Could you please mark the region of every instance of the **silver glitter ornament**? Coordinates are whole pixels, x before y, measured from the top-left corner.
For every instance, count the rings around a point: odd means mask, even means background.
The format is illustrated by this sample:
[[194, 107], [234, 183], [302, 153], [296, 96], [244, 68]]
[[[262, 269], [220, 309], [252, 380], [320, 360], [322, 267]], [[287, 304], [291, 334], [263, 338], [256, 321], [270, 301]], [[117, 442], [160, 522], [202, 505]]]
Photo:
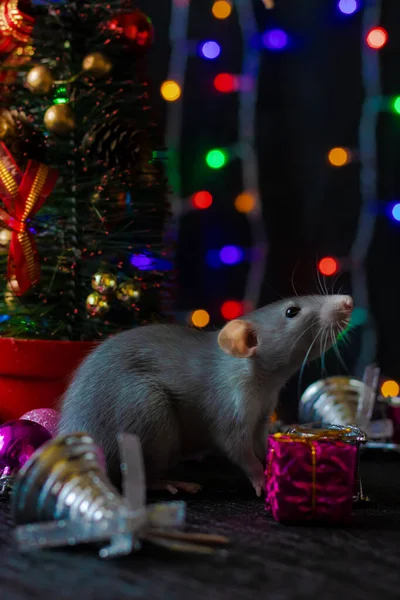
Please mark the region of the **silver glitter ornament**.
[[227, 542], [226, 538], [204, 534], [186, 534], [179, 529], [185, 524], [186, 506], [185, 502], [170, 502], [145, 506], [146, 491], [142, 452], [139, 440], [135, 435], [123, 434], [119, 436], [120, 454], [122, 458], [123, 497], [111, 483], [106, 474], [103, 453], [86, 433], [78, 433], [58, 437], [45, 445], [31, 457], [19, 473], [15, 483], [12, 501], [12, 512], [17, 525], [16, 536], [19, 547], [23, 552], [40, 548], [65, 546], [95, 542], [110, 542], [100, 550], [100, 557], [105, 558], [127, 555], [133, 550], [139, 550], [143, 539], [176, 550], [204, 552], [213, 551], [209, 544], [222, 544]]

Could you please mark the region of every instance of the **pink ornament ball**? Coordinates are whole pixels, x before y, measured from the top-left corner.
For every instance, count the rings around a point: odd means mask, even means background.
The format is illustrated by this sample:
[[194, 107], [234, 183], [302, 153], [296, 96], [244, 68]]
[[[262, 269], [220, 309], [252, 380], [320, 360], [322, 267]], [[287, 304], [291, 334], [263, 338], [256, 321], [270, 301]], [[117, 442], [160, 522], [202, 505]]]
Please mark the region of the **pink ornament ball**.
[[28, 412], [21, 416], [20, 419], [34, 422], [40, 425], [46, 429], [50, 434], [53, 438], [57, 435], [60, 417], [60, 413], [54, 409], [48, 408], [41, 408], [39, 409], [35, 409]]

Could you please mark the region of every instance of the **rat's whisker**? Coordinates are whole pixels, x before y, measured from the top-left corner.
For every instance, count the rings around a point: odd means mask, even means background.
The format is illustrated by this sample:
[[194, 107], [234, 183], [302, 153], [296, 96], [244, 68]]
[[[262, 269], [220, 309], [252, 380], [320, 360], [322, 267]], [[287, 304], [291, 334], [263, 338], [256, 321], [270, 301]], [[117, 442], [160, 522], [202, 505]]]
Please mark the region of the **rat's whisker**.
[[303, 360], [299, 375], [298, 384], [298, 396], [300, 399], [300, 394], [301, 386], [304, 374], [306, 363], [307, 365], [308, 358], [314, 345], [318, 338], [320, 334], [325, 330], [322, 326], [311, 343], [307, 352], [304, 359]]
[[294, 268], [292, 273], [291, 280], [292, 287], [296, 297], [298, 297], [299, 296], [295, 287], [294, 280], [294, 278], [295, 272], [298, 266], [299, 262], [298, 260]]

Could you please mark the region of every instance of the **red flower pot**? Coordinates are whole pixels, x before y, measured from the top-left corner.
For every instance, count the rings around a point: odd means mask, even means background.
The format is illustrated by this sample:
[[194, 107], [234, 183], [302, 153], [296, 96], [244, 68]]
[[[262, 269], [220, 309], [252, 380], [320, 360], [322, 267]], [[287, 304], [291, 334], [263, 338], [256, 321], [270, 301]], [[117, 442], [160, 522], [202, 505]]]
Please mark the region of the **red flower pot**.
[[57, 408], [58, 402], [68, 385], [71, 375], [88, 353], [96, 346], [99, 342], [83, 342], [32, 340], [23, 340], [11, 338], [0, 338], [0, 422], [17, 419], [30, 410], [37, 408]]

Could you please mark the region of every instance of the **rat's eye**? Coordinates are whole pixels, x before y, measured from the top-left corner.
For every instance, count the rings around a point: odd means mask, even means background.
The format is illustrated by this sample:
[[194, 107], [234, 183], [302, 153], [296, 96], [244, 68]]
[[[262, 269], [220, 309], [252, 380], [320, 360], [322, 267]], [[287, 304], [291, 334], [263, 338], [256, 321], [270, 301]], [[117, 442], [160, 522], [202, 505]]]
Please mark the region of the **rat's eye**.
[[296, 306], [292, 306], [287, 309], [285, 315], [288, 318], [293, 318], [299, 313], [301, 309], [300, 308]]

